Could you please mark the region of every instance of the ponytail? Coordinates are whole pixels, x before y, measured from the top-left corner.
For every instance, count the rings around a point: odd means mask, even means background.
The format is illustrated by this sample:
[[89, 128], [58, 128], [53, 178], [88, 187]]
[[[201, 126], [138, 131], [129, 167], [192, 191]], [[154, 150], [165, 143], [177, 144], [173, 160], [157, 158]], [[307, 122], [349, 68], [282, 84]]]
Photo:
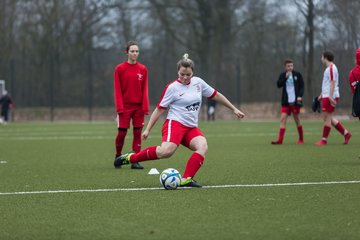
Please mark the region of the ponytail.
[[189, 58], [189, 54], [187, 53], [185, 53], [182, 58], [182, 59], [179, 60], [177, 64], [177, 70], [178, 70], [182, 67], [188, 68], [189, 66], [194, 72], [194, 62]]

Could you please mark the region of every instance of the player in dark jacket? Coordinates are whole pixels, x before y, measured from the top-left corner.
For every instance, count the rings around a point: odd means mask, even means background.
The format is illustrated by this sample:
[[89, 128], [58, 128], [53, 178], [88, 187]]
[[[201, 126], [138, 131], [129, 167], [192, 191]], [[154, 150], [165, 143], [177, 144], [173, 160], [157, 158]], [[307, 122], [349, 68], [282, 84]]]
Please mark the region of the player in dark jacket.
[[304, 82], [302, 76], [300, 72], [294, 71], [294, 65], [293, 60], [287, 58], [284, 62], [285, 71], [281, 73], [277, 82], [278, 88], [282, 88], [281, 106], [281, 110], [280, 127], [278, 138], [277, 140], [271, 142], [271, 144], [282, 144], [283, 142], [286, 126], [287, 117], [292, 114], [296, 123], [299, 137], [297, 144], [304, 144], [303, 130], [299, 116], [300, 110], [302, 106], [302, 99], [304, 92]]
[[0, 99], [1, 111], [1, 117], [3, 121], [4, 125], [5, 124], [8, 122], [9, 118], [9, 114], [11, 107], [12, 109], [13, 103], [13, 102], [11, 98], [8, 94], [6, 90], [5, 92], [4, 90], [3, 95]]

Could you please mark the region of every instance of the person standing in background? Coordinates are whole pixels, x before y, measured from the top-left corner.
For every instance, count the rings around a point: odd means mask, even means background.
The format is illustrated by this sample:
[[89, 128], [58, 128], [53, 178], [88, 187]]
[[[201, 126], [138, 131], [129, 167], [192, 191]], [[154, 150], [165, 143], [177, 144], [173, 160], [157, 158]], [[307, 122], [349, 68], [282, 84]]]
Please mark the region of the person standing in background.
[[[136, 153], [140, 152], [141, 148], [141, 134], [144, 123], [145, 115], [149, 113], [148, 81], [148, 72], [146, 66], [137, 61], [139, 54], [139, 47], [137, 43], [133, 41], [127, 43], [126, 49], [127, 61], [124, 62], [116, 66], [114, 74], [114, 98], [117, 114], [117, 122], [118, 132], [115, 141], [116, 152], [115, 155], [115, 159], [121, 155], [127, 131], [130, 126], [130, 122], [132, 119], [133, 131], [133, 137], [132, 150]], [[130, 165], [132, 169], [144, 169], [139, 163], [134, 163]], [[121, 165], [114, 165], [115, 168], [121, 168]]]
[[3, 93], [3, 94], [0, 99], [1, 113], [1, 120], [2, 124], [7, 124], [9, 120], [9, 113], [13, 106], [13, 102], [10, 96], [9, 96], [7, 91], [5, 90]]
[[286, 59], [284, 62], [285, 71], [281, 73], [278, 79], [277, 84], [277, 88], [282, 88], [281, 107], [280, 128], [277, 140], [271, 142], [271, 144], [278, 145], [283, 143], [284, 136], [285, 134], [287, 117], [292, 114], [296, 124], [299, 136], [297, 144], [304, 144], [303, 129], [299, 116], [302, 105], [302, 99], [304, 92], [304, 83], [303, 78], [300, 72], [294, 71], [294, 64], [292, 59]]
[[207, 104], [207, 120], [210, 121], [215, 121], [215, 113], [216, 101], [212, 99], [208, 99]]
[[352, 135], [338, 120], [333, 117], [334, 112], [337, 104], [340, 98], [339, 87], [339, 75], [338, 70], [334, 62], [334, 54], [328, 50], [323, 52], [321, 59], [322, 63], [326, 66], [323, 77], [322, 85], [322, 89], [321, 93], [318, 98], [321, 102], [324, 122], [323, 127], [322, 139], [314, 144], [320, 146], [326, 145], [329, 134], [330, 134], [331, 126], [334, 126], [337, 131], [344, 136], [344, 144], [348, 144], [349, 141]]
[[355, 57], [355, 62], [356, 66], [351, 70], [348, 77], [350, 86], [352, 91], [352, 93], [354, 93], [356, 85], [356, 83], [360, 81], [360, 48], [356, 50]]

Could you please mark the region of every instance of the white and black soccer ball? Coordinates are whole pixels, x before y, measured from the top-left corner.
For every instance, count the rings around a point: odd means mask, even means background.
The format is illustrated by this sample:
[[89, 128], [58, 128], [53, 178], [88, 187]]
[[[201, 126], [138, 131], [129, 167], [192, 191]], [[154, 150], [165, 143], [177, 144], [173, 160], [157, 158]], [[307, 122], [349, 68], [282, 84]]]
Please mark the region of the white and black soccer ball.
[[180, 186], [181, 179], [181, 175], [178, 170], [177, 170], [173, 168], [167, 168], [169, 169], [165, 169], [160, 175], [160, 182], [163, 187], [168, 190], [173, 190], [178, 189], [176, 188]]

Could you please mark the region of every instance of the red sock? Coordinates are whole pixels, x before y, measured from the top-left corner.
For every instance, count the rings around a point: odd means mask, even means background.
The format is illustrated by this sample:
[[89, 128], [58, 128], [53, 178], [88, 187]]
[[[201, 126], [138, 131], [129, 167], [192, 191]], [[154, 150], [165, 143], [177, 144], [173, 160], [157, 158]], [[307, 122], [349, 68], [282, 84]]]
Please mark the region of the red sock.
[[134, 128], [133, 131], [133, 139], [132, 150], [136, 153], [140, 152], [141, 148], [141, 133], [142, 129], [140, 128]]
[[327, 141], [327, 139], [330, 133], [331, 127], [328, 126], [324, 126], [323, 129], [322, 140]]
[[299, 140], [303, 141], [303, 130], [302, 126], [298, 126], [297, 128], [299, 136]]
[[283, 128], [280, 128], [278, 137], [278, 141], [282, 143], [284, 138], [285, 130], [287, 129]]
[[153, 147], [149, 147], [143, 150], [138, 153], [133, 154], [130, 158], [130, 162], [133, 163], [145, 161], [150, 160], [154, 160], [158, 159], [156, 152], [156, 150], [157, 146], [151, 146]]
[[343, 125], [339, 122], [335, 125], [335, 127], [339, 133], [340, 132], [343, 136], [345, 133], [345, 129]]
[[203, 156], [196, 152], [194, 152], [190, 157], [187, 163], [184, 173], [182, 177], [185, 178], [190, 177], [194, 177], [197, 172], [202, 165], [204, 161], [204, 157]]
[[121, 154], [124, 143], [124, 142], [127, 132], [126, 128], [125, 130], [118, 130], [118, 133], [115, 140], [116, 154], [116, 156], [120, 156]]

